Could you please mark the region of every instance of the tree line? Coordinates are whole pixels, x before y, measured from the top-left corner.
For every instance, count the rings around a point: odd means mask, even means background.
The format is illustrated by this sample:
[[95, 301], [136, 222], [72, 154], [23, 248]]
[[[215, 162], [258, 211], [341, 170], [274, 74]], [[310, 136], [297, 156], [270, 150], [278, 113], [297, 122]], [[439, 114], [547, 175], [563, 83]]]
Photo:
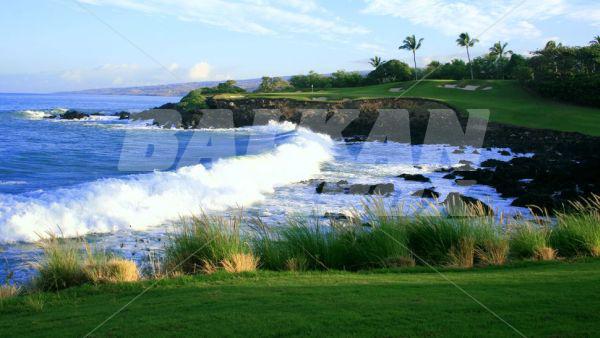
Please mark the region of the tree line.
[[[378, 56], [371, 58], [369, 62], [374, 69], [369, 72], [363, 72], [339, 70], [331, 74], [325, 75], [311, 71], [307, 74], [293, 76], [288, 80], [278, 77], [264, 77], [255, 92], [271, 92], [351, 87], [424, 79], [449, 79], [453, 80], [478, 79], [507, 79], [518, 80], [526, 86], [543, 95], [583, 104], [600, 106], [600, 99], [597, 90], [600, 86], [600, 36], [596, 36], [587, 46], [566, 46], [551, 40], [541, 49], [532, 52], [530, 56], [522, 55], [508, 49], [508, 43], [499, 41], [493, 44], [486, 54], [472, 58], [471, 49], [480, 41], [465, 32], [460, 34], [456, 40], [457, 45], [466, 49], [467, 62], [461, 59], [454, 59], [448, 62], [433, 61], [423, 68], [418, 68], [416, 55], [425, 40], [414, 35], [407, 36], [398, 49], [411, 52], [413, 57], [413, 67], [397, 59], [385, 60]], [[235, 81], [230, 80], [215, 87], [202, 89], [202, 94], [235, 93], [246, 92], [242, 88], [235, 86]]]

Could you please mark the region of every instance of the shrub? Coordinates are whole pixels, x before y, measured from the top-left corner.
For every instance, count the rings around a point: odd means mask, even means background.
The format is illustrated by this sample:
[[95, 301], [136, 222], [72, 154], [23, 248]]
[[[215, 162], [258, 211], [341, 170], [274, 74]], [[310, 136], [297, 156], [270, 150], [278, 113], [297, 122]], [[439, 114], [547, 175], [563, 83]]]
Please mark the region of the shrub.
[[232, 273], [251, 272], [256, 271], [259, 264], [259, 259], [252, 254], [236, 253], [238, 254], [234, 254], [229, 258], [224, 259], [221, 263], [223, 267], [227, 272]]
[[229, 93], [233, 94], [238, 93], [245, 93], [246, 90], [236, 85], [236, 81], [232, 80], [228, 80], [221, 83], [214, 87], [205, 87], [200, 89], [201, 93], [206, 95], [217, 94], [224, 94]]
[[488, 218], [483, 218], [481, 223], [476, 229], [475, 258], [477, 263], [483, 265], [503, 265], [507, 259], [509, 248], [509, 241], [501, 225], [497, 223], [492, 219]]
[[549, 241], [550, 231], [546, 228], [542, 227], [538, 224], [527, 222], [512, 225], [510, 236], [510, 256], [517, 259], [551, 260], [555, 258], [555, 250], [549, 246]]
[[132, 261], [118, 258], [112, 258], [106, 257], [101, 259], [88, 260], [83, 269], [88, 279], [95, 284], [112, 283], [129, 282], [138, 281], [140, 277], [136, 264]]
[[398, 60], [390, 60], [381, 64], [374, 70], [368, 74], [366, 79], [368, 83], [374, 84], [379, 83], [398, 82], [411, 80], [413, 77], [412, 69], [405, 63]]
[[39, 244], [43, 252], [43, 256], [37, 264], [38, 273], [34, 282], [35, 286], [40, 289], [46, 291], [55, 291], [74, 286], [80, 285], [86, 283], [88, 279], [82, 268], [83, 261], [82, 256], [82, 240], [72, 240], [50, 235], [49, 238], [41, 240]]
[[573, 210], [569, 213], [561, 213], [557, 214], [557, 224], [551, 236], [551, 242], [558, 251], [561, 256], [569, 257], [578, 256], [587, 256], [600, 257], [600, 197], [594, 196], [588, 201], [573, 203]]
[[11, 298], [18, 295], [20, 291], [20, 288], [14, 285], [6, 284], [4, 285], [0, 285], [0, 301], [6, 299]]
[[42, 259], [37, 263], [38, 273], [34, 281], [34, 287], [44, 291], [54, 291], [91, 282], [96, 283], [108, 283], [134, 281], [140, 279], [136, 264], [133, 262], [92, 250], [89, 245], [80, 239], [68, 239], [51, 235], [46, 239], [42, 239], [39, 244], [43, 252]]
[[543, 96], [583, 105], [587, 105], [591, 106], [600, 107], [600, 97], [597, 90], [600, 86], [600, 74], [592, 75], [581, 75], [565, 78], [556, 79], [534, 80], [527, 82], [528, 86], [536, 92]]
[[165, 251], [167, 271], [179, 271], [190, 274], [201, 272], [208, 265], [218, 267], [224, 260], [232, 258], [236, 254], [249, 253], [250, 249], [249, 243], [243, 237], [240, 229], [241, 217], [225, 218], [221, 217], [204, 215], [181, 221], [175, 233], [171, 235], [171, 240]]
[[290, 217], [285, 227], [278, 231], [280, 238], [279, 246], [285, 256], [287, 261], [291, 258], [302, 259], [306, 260], [307, 269], [316, 270], [339, 269], [350, 269], [353, 264], [352, 257], [354, 233], [355, 229], [351, 228], [347, 229], [334, 224], [330, 226], [325, 225], [316, 217]]
[[414, 266], [415, 263], [410, 252], [407, 234], [407, 226], [411, 219], [405, 217], [401, 207], [394, 208], [386, 207], [381, 200], [373, 200], [364, 204], [361, 212], [355, 212], [354, 218], [354, 225], [362, 230], [356, 241], [355, 265], [361, 268], [380, 267], [386, 267], [390, 268], [397, 267]]
[[425, 260], [428, 264], [437, 265], [449, 265], [465, 267], [472, 266], [474, 254], [475, 233], [473, 228], [466, 219], [454, 218], [450, 218], [442, 216], [418, 216], [408, 227], [407, 231], [408, 241], [411, 248], [418, 258]]
[[208, 106], [206, 102], [206, 98], [203, 93], [203, 89], [197, 89], [190, 91], [187, 95], [183, 97], [177, 105], [177, 108], [183, 111], [188, 112], [199, 111], [197, 110], [208, 108]]
[[294, 88], [299, 89], [303, 89], [318, 88], [320, 89], [325, 88], [329, 88], [333, 85], [330, 77], [311, 71], [306, 75], [296, 75], [291, 77], [289, 82]]

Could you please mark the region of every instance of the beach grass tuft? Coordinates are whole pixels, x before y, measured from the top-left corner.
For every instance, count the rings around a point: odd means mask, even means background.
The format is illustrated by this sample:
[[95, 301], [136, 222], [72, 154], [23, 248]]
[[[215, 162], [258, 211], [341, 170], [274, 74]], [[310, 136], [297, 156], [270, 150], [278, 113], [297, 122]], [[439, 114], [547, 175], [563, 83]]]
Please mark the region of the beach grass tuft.
[[515, 259], [551, 260], [555, 258], [555, 251], [550, 245], [550, 238], [551, 230], [539, 222], [524, 221], [511, 225], [510, 234], [510, 256]]
[[572, 210], [568, 213], [558, 213], [556, 227], [552, 233], [551, 242], [557, 250], [559, 255], [566, 257], [585, 256], [600, 257], [600, 197], [594, 195], [592, 198], [578, 202], [572, 203]]
[[189, 274], [193, 274], [201, 272], [209, 273], [221, 265], [223, 261], [231, 259], [234, 255], [250, 253], [250, 244], [243, 235], [240, 227], [242, 219], [241, 217], [228, 217], [230, 218], [204, 215], [181, 220], [177, 225], [175, 232], [171, 236], [171, 240], [165, 251], [166, 269], [170, 271], [178, 271]]
[[42, 250], [43, 254], [39, 262], [36, 262], [38, 273], [34, 281], [35, 288], [45, 291], [55, 291], [74, 286], [86, 283], [88, 279], [82, 268], [83, 264], [82, 250], [84, 245], [80, 239], [69, 239], [57, 236], [49, 233], [47, 238], [40, 240], [38, 244]]
[[242, 253], [236, 253], [230, 257], [223, 260], [221, 264], [225, 270], [230, 273], [253, 272], [257, 270], [259, 263], [259, 259], [252, 254]]

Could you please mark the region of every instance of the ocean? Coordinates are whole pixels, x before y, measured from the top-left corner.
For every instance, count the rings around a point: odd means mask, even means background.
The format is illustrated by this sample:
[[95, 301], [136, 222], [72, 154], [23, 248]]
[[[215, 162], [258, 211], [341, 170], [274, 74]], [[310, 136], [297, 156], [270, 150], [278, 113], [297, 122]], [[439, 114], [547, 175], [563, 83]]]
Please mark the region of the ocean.
[[[32, 273], [31, 263], [39, 252], [33, 243], [48, 233], [86, 237], [93, 243], [139, 261], [145, 253], [161, 249], [174, 221], [199, 213], [229, 214], [242, 212], [276, 226], [293, 214], [309, 214], [319, 217], [327, 213], [348, 212], [365, 201], [365, 196], [344, 194], [316, 194], [315, 189], [319, 182], [347, 181], [351, 184], [393, 183], [396, 191], [383, 199], [388, 204], [415, 207], [432, 202], [411, 195], [417, 190], [434, 186], [441, 200], [452, 191], [477, 198], [503, 212], [510, 213], [523, 211], [509, 206], [511, 200], [501, 198], [493, 188], [477, 185], [460, 187], [435, 169], [458, 165], [461, 160], [471, 161], [475, 165], [492, 158], [506, 160], [512, 157], [500, 155], [498, 149], [465, 148], [462, 154], [455, 154], [456, 147], [444, 145], [412, 145], [389, 142], [346, 143], [287, 123], [272, 122], [268, 125], [235, 129], [195, 130], [160, 129], [148, 121], [121, 120], [113, 114], [125, 111], [133, 113], [179, 100], [172, 97], [10, 94], [0, 94], [0, 280], [13, 272], [16, 280], [26, 280]], [[62, 120], [47, 117], [64, 113], [68, 108], [96, 115], [80, 120]], [[432, 182], [407, 181], [396, 176], [405, 173], [426, 175]]]

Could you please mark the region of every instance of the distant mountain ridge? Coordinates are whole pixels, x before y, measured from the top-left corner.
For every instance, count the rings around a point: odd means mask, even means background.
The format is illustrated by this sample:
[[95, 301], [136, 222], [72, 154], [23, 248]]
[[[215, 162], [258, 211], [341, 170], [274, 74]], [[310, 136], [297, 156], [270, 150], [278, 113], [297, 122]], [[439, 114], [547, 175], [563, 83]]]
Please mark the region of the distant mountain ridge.
[[[132, 95], [155, 96], [168, 96], [179, 97], [184, 96], [192, 90], [203, 87], [213, 87], [227, 80], [214, 81], [194, 82], [156, 85], [124, 87], [120, 88], [110, 88], [90, 89], [78, 91], [74, 91], [60, 92], [55, 94], [80, 94], [103, 95]], [[249, 91], [253, 91], [257, 89], [262, 81], [262, 78], [236, 80], [236, 85]], [[361, 75], [366, 76], [370, 71], [362, 70], [364, 71], [358, 71]], [[283, 79], [289, 81], [292, 76], [278, 76]], [[323, 76], [331, 76], [331, 73], [324, 73]]]
[[[216, 81], [194, 82], [159, 85], [139, 86], [116, 88], [111, 88], [91, 89], [79, 91], [62, 92], [59, 94], [81, 94], [104, 95], [134, 95], [157, 96], [172, 96], [176, 97], [183, 96], [190, 92], [191, 90], [203, 87], [212, 87], [224, 81]], [[250, 91], [255, 90], [260, 84], [263, 78], [256, 78], [254, 79], [236, 80], [238, 86]], [[288, 79], [291, 77], [287, 76], [283, 79]]]

